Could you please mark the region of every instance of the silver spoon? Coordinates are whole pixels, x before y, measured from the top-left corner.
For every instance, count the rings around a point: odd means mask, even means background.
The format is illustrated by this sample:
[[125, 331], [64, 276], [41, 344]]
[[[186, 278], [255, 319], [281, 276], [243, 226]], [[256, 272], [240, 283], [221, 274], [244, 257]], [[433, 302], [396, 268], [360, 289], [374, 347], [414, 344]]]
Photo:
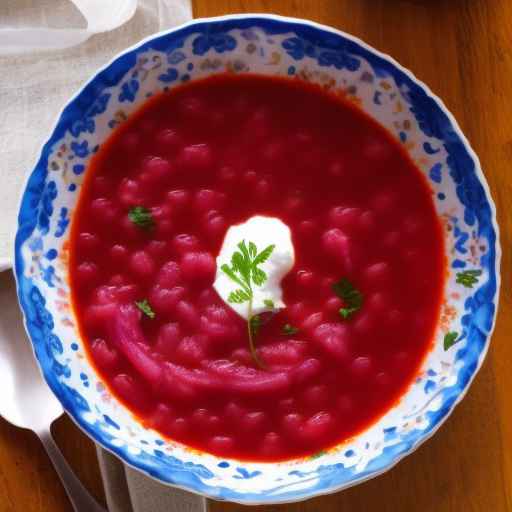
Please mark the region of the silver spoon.
[[63, 414], [63, 409], [43, 379], [37, 366], [23, 327], [23, 323], [18, 304], [12, 272], [0, 272], [0, 351], [0, 416], [16, 426], [34, 431], [40, 438], [59, 476], [69, 498], [76, 512], [105, 512], [104, 508], [99, 505], [88, 492], [69, 466], [53, 438], [50, 429], [51, 423]]

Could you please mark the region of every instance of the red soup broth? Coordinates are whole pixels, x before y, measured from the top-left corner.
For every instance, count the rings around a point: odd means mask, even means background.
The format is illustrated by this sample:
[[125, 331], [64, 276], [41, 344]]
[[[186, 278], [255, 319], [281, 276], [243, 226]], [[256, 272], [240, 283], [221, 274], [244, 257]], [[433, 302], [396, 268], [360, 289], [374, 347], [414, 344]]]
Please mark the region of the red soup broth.
[[[90, 359], [112, 393], [146, 425], [172, 439], [213, 454], [245, 460], [274, 461], [306, 456], [340, 443], [368, 427], [393, 406], [416, 377], [422, 361], [431, 346], [439, 315], [445, 269], [442, 232], [427, 182], [399, 144], [389, 133], [355, 106], [312, 85], [291, 79], [225, 74], [185, 84], [151, 98], [103, 143], [89, 166], [74, 217], [71, 239], [70, 277], [74, 308]], [[255, 342], [265, 369], [256, 366], [249, 352], [246, 323], [213, 290], [216, 262], [227, 228], [256, 215], [278, 217], [291, 229], [296, 264], [282, 282], [285, 307], [266, 320]], [[345, 277], [364, 297], [360, 309], [344, 320], [338, 312], [344, 305], [331, 286]], [[149, 209], [151, 225], [141, 228], [129, 215], [137, 205]], [[155, 316], [151, 318], [134, 303], [146, 300]], [[295, 332], [283, 334], [283, 325], [290, 324]]]

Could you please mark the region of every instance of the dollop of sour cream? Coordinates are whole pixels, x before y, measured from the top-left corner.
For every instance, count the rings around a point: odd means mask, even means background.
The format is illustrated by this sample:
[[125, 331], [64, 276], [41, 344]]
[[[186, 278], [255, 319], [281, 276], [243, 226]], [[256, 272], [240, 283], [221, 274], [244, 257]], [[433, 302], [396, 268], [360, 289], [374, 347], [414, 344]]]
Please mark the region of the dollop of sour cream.
[[[253, 285], [253, 297], [252, 314], [255, 315], [263, 312], [285, 307], [282, 297], [281, 281], [294, 265], [295, 256], [290, 229], [279, 218], [260, 216], [255, 216], [240, 224], [231, 226], [227, 232], [219, 254], [216, 260], [217, 268], [214, 287], [222, 299], [243, 318], [248, 319], [248, 306], [247, 302], [239, 304], [229, 302], [228, 298], [231, 292], [240, 287], [223, 272], [221, 268], [224, 264], [231, 266], [231, 259], [234, 252], [239, 251], [238, 244], [244, 240], [247, 246], [251, 241], [256, 245], [258, 253], [270, 245], [275, 246], [269, 258], [258, 267], [267, 274], [267, 279], [259, 286]], [[272, 307], [267, 301], [271, 301]]]

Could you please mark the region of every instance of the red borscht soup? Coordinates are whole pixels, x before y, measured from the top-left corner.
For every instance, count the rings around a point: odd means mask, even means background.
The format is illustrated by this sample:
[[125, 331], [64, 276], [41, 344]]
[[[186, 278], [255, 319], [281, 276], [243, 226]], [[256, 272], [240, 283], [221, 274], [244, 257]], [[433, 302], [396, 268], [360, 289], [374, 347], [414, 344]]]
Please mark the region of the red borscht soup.
[[[414, 379], [430, 347], [439, 315], [445, 268], [442, 233], [429, 186], [396, 139], [349, 101], [298, 80], [257, 76], [224, 74], [182, 85], [151, 98], [103, 143], [89, 165], [74, 217], [70, 248], [70, 277], [74, 309], [90, 359], [112, 393], [146, 425], [175, 441], [213, 454], [245, 460], [274, 461], [310, 455], [333, 446], [364, 430], [393, 406]], [[283, 307], [272, 309], [246, 320], [214, 290], [219, 252], [228, 229], [255, 216], [278, 218], [290, 229], [295, 255], [293, 267], [281, 281]], [[234, 262], [232, 269], [241, 281], [259, 277]], [[256, 249], [246, 239], [247, 261], [255, 263]]]

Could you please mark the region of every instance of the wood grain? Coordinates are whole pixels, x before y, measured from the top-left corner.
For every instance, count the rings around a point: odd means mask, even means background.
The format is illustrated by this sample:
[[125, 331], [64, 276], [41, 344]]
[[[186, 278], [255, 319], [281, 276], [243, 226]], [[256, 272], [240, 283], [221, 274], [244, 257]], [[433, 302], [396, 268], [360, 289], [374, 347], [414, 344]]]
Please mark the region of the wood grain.
[[[194, 15], [200, 17], [239, 12], [269, 12], [307, 18], [347, 31], [389, 54], [412, 71], [442, 98], [454, 115], [479, 156], [497, 206], [503, 247], [501, 304], [495, 332], [488, 357], [467, 396], [440, 431], [414, 454], [401, 462], [385, 475], [343, 492], [298, 504], [251, 508], [255, 512], [410, 512], [512, 512], [512, 344], [510, 337], [512, 330], [512, 254], [510, 250], [512, 239], [512, 172], [508, 169], [512, 158], [512, 103], [508, 100], [512, 87], [512, 2], [508, 0], [194, 0]], [[16, 429], [0, 419], [0, 512], [67, 512], [72, 510], [56, 475], [35, 436], [29, 432]], [[59, 443], [80, 477], [98, 499], [104, 500], [93, 444], [65, 417], [57, 422], [55, 430]], [[211, 502], [211, 512], [235, 512], [246, 508], [238, 505]]]

